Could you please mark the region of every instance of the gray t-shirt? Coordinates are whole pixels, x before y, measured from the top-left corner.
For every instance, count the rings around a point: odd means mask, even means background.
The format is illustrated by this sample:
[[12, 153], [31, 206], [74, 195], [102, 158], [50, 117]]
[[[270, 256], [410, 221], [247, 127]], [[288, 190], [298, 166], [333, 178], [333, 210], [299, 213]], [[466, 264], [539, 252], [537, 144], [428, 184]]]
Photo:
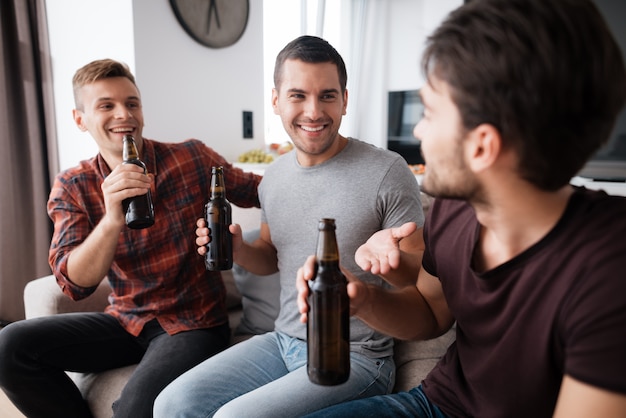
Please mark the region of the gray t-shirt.
[[[398, 226], [409, 221], [416, 222], [421, 227], [424, 222], [418, 183], [403, 158], [397, 154], [354, 139], [349, 139], [347, 146], [337, 155], [321, 164], [311, 167], [303, 167], [298, 164], [295, 151], [283, 155], [267, 168], [259, 189], [263, 222], [268, 224], [272, 241], [277, 250], [281, 284], [281, 309], [275, 324], [276, 330], [300, 339], [306, 339], [306, 325], [300, 322], [297, 305], [296, 274], [309, 255], [315, 254], [318, 235], [318, 221], [323, 218], [335, 218], [341, 265], [364, 281], [384, 285], [383, 279], [360, 270], [354, 259], [355, 251], [374, 233], [382, 229]], [[393, 340], [373, 330], [362, 322], [353, 317], [350, 324], [352, 351], [359, 351], [373, 358], [392, 355]]]

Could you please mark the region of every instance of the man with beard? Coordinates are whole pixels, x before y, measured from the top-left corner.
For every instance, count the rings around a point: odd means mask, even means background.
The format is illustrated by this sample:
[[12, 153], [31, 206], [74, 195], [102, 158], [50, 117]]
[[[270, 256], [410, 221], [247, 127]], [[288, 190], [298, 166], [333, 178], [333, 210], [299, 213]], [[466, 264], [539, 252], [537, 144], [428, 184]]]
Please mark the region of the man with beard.
[[[626, 417], [626, 293], [623, 286], [626, 267], [626, 199], [569, 185], [570, 180], [607, 139], [626, 98], [626, 77], [622, 54], [595, 5], [589, 0], [473, 0], [450, 14], [428, 40], [423, 61], [427, 82], [421, 90], [426, 113], [413, 132], [420, 139], [427, 168], [422, 184], [424, 191], [436, 197], [424, 226], [425, 253], [416, 286], [391, 291], [352, 279], [348, 289], [353, 314], [374, 328], [402, 339], [429, 339], [445, 333], [456, 321], [456, 340], [421, 385], [407, 392], [358, 400], [319, 411], [314, 417], [568, 417]], [[385, 257], [385, 245], [395, 250], [408, 230], [394, 229], [376, 233], [356, 255], [362, 268], [369, 269], [371, 256]], [[310, 258], [299, 274], [299, 308], [306, 322], [308, 292], [305, 279], [311, 279], [313, 262]]]

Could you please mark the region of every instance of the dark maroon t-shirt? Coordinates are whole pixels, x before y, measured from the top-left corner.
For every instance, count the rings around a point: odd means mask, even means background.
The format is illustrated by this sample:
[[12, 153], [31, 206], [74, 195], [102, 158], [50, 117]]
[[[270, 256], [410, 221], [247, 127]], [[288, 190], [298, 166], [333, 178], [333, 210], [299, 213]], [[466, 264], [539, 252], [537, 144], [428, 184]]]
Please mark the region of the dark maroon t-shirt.
[[423, 268], [440, 279], [447, 302], [457, 322], [457, 338], [444, 357], [424, 381], [422, 386], [430, 400], [452, 417], [552, 417], [563, 375], [567, 374], [580, 381], [616, 392], [626, 393], [626, 198], [609, 196], [604, 193], [577, 188], [559, 222], [544, 238], [513, 259], [489, 271], [478, 273], [472, 269], [471, 260], [478, 236], [479, 226], [473, 209], [465, 202], [437, 199], [431, 207], [424, 230], [426, 245]]

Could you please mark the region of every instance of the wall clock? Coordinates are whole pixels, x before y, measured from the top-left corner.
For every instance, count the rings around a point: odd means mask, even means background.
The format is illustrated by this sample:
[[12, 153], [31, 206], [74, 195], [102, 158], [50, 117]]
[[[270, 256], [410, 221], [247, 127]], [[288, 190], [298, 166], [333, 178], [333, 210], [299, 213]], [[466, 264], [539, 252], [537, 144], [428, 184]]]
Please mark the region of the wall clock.
[[249, 0], [169, 0], [177, 19], [186, 32], [195, 40], [201, 44], [213, 48], [222, 48], [232, 45], [240, 39], [246, 29], [249, 12]]

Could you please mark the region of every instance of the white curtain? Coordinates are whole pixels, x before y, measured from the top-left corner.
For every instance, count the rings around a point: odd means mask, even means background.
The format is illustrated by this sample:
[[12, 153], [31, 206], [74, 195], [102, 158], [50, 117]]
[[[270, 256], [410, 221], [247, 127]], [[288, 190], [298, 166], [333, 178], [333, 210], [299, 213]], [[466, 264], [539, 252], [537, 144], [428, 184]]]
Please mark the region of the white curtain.
[[388, 2], [384, 0], [345, 0], [347, 4], [347, 12], [350, 16], [348, 37], [349, 43], [349, 54], [343, 58], [347, 60], [349, 97], [348, 111], [342, 125], [342, 133], [386, 149], [387, 143], [386, 121], [387, 115], [387, 105], [386, 64], [388, 60]]
[[[388, 88], [386, 84], [388, 55], [388, 17], [390, 4], [388, 0], [341, 0], [340, 25], [340, 40], [328, 35], [337, 28], [330, 28], [327, 13], [332, 13], [326, 6], [326, 0], [300, 0], [300, 33], [319, 36], [329, 40], [340, 52], [346, 63], [348, 75], [348, 86], [349, 93], [347, 114], [343, 119], [340, 131], [342, 135], [356, 138], [383, 148], [387, 147], [387, 92]], [[335, 2], [329, 5], [336, 6]]]

